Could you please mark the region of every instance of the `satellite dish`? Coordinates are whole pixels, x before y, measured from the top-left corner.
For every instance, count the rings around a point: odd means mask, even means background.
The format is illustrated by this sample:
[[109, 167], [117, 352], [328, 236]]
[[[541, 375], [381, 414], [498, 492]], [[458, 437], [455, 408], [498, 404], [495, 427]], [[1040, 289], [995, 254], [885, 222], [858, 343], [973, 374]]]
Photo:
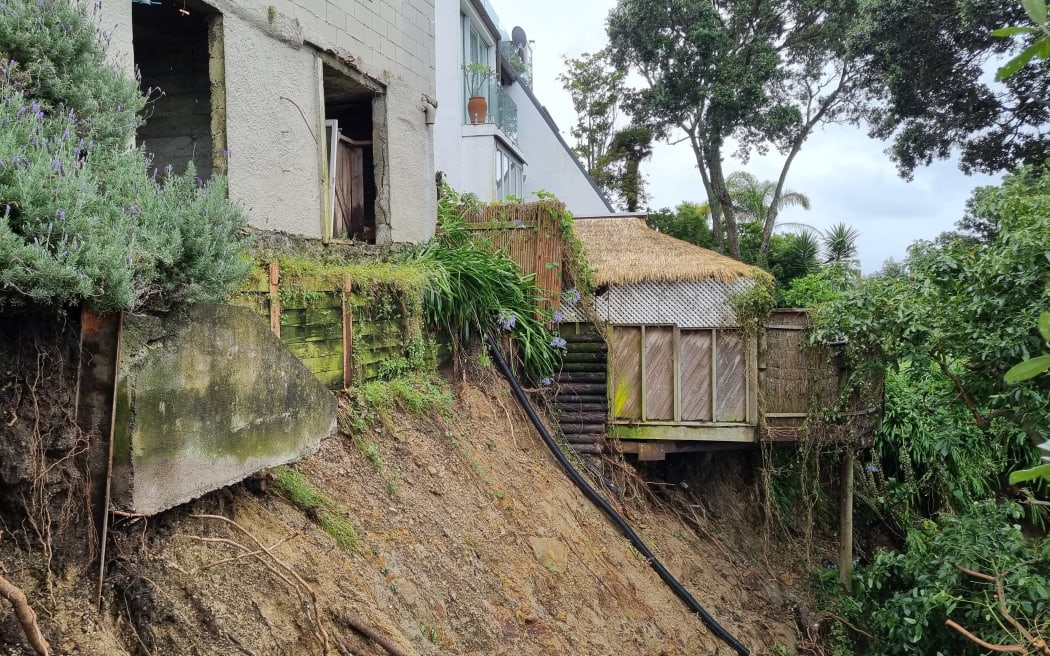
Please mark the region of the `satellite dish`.
[[528, 43], [525, 31], [519, 26], [513, 28], [511, 35], [511, 39], [514, 44], [520, 48], [525, 47]]

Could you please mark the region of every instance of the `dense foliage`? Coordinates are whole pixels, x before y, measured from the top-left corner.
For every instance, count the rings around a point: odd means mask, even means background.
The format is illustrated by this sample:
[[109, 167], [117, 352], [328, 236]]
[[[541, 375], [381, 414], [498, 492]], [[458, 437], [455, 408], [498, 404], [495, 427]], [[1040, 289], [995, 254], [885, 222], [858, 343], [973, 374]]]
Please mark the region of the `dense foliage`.
[[[876, 639], [861, 639], [855, 646], [860, 654], [979, 654], [985, 651], [944, 624], [951, 619], [994, 644], [1027, 643], [998, 612], [988, 583], [959, 571], [956, 566], [1003, 578], [1008, 610], [1031, 632], [1046, 631], [1045, 620], [1039, 617], [1048, 584], [1050, 544], [1045, 538], [1027, 538], [1017, 526], [1019, 507], [994, 502], [1005, 493], [1008, 473], [1038, 463], [1037, 445], [1050, 428], [1050, 382], [1043, 375], [1009, 384], [1003, 374], [1020, 361], [1044, 352], [1046, 345], [1036, 320], [1050, 303], [1050, 174], [1043, 168], [1023, 167], [1005, 178], [1000, 186], [976, 189], [957, 231], [912, 246], [906, 261], [879, 274], [838, 289], [823, 286], [828, 295], [817, 313], [817, 339], [846, 338], [860, 380], [879, 370], [886, 375], [885, 417], [858, 478], [858, 496], [867, 515], [899, 538], [901, 551], [881, 551], [856, 570], [853, 595], [837, 597], [838, 612]], [[1036, 483], [1020, 497], [1030, 499], [1044, 490]]]
[[184, 175], [149, 173], [150, 163], [143, 153], [130, 148], [145, 100], [135, 82], [124, 77], [108, 60], [86, 4], [64, 0], [15, 0], [0, 7], [0, 207], [0, 311], [29, 306], [66, 306], [85, 303], [99, 312], [162, 305], [182, 300], [214, 300], [231, 291], [250, 266], [240, 250], [244, 214], [225, 199], [225, 180], [196, 181], [192, 169]]
[[1046, 60], [1035, 61], [994, 86], [982, 73], [991, 63], [1028, 46], [1037, 35], [1022, 35], [1015, 40], [994, 37], [995, 28], [1029, 23], [1018, 0], [869, 0], [861, 4], [862, 16], [852, 37], [851, 47], [863, 63], [857, 86], [865, 92], [863, 100], [872, 136], [892, 140], [891, 154], [903, 175], [909, 176], [918, 167], [959, 152], [961, 167], [967, 171], [1002, 171], [1021, 163], [1041, 163], [1050, 153], [1050, 143], [1045, 127], [1050, 118], [1050, 77]]
[[853, 73], [844, 44], [847, 31], [855, 14], [853, 1], [815, 3], [804, 0], [701, 2], [693, 0], [619, 0], [608, 20], [609, 52], [617, 66], [637, 71], [645, 84], [627, 94], [627, 105], [635, 122], [647, 126], [657, 137], [672, 140], [682, 134], [692, 148], [711, 210], [716, 246], [733, 256], [740, 257], [738, 218], [721, 164], [732, 138], [742, 156], [775, 148], [785, 156], [764, 217], [759, 246], [763, 256], [768, 248], [786, 175], [799, 150], [814, 128], [824, 121], [843, 117], [850, 106], [844, 103]]
[[546, 327], [551, 317], [539, 309], [541, 295], [532, 276], [524, 276], [516, 263], [503, 252], [494, 252], [489, 244], [479, 243], [464, 222], [463, 211], [469, 211], [469, 200], [445, 187], [439, 202], [439, 231], [437, 237], [421, 251], [419, 258], [430, 267], [433, 274], [424, 293], [424, 309], [428, 322], [447, 331], [457, 343], [466, 343], [485, 331], [505, 331], [514, 339], [525, 374], [537, 384], [550, 379], [559, 360], [559, 350], [565, 342]]
[[891, 656], [905, 654], [975, 656], [989, 652], [945, 625], [948, 618], [991, 644], [1028, 644], [999, 612], [995, 583], [959, 569], [990, 577], [1001, 577], [1005, 607], [1011, 616], [1032, 630], [1045, 632], [1050, 626], [1046, 616], [1050, 599], [1050, 542], [1026, 540], [1018, 523], [1022, 512], [1016, 504], [986, 501], [975, 504], [962, 515], [943, 514], [937, 522], [927, 521], [908, 531], [905, 549], [900, 552], [880, 551], [868, 567], [858, 568], [853, 580], [854, 594], [850, 600], [839, 597], [839, 611], [855, 626], [865, 631], [856, 644], [857, 653]]

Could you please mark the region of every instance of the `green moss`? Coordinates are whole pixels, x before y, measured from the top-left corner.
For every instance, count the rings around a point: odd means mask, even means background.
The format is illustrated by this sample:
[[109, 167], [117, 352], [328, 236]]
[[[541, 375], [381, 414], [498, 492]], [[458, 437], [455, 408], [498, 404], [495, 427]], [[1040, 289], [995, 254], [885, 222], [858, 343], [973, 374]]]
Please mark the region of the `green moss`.
[[355, 528], [346, 518], [341, 515], [331, 512], [321, 512], [318, 517], [318, 522], [322, 529], [339, 544], [349, 550], [356, 551], [360, 541], [360, 537]]

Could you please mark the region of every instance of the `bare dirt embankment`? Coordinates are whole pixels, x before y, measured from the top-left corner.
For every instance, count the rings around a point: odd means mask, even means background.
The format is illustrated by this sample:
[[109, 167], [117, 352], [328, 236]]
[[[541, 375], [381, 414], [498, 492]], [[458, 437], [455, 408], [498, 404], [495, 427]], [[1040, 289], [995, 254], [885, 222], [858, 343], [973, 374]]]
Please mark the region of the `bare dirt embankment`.
[[[311, 487], [328, 495], [335, 512], [349, 519], [357, 533], [353, 549], [342, 546], [319, 526], [324, 516], [295, 504], [258, 481], [224, 490], [154, 518], [120, 517], [112, 533], [102, 615], [95, 613], [93, 573], [66, 569], [45, 581], [42, 557], [6, 530], [0, 541], [0, 559], [7, 567], [7, 578], [26, 589], [40, 615], [41, 627], [59, 654], [111, 655], [244, 654], [321, 654], [370, 654], [389, 653], [351, 625], [369, 626], [402, 654], [635, 655], [731, 654], [663, 584], [624, 537], [571, 485], [515, 404], [503, 381], [488, 373], [481, 381], [457, 384], [450, 418], [421, 420], [400, 412], [352, 437], [342, 433], [327, 440], [318, 454], [296, 465]], [[778, 643], [792, 649], [796, 640], [792, 607], [796, 600], [791, 559], [762, 550], [761, 517], [740, 471], [741, 458], [716, 455], [705, 458], [713, 475], [690, 524], [680, 514], [654, 508], [644, 495], [625, 493], [616, 503], [666, 565], [721, 622], [757, 654], [771, 654]], [[0, 655], [31, 654], [11, 611], [0, 607]], [[719, 472], [720, 461], [736, 467]]]

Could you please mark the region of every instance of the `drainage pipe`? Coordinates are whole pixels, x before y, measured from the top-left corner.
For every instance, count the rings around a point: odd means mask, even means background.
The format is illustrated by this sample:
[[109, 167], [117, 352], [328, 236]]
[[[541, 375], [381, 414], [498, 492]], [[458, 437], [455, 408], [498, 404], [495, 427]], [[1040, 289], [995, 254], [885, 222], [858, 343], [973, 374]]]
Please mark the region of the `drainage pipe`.
[[644, 556], [654, 571], [691, 610], [699, 615], [704, 624], [720, 639], [742, 656], [750, 656], [750, 650], [716, 621], [684, 587], [662, 564], [625, 520], [583, 477], [560, 450], [535, 411], [509, 367], [501, 351], [491, 335], [486, 332], [485, 339], [501, 372], [510, 384], [517, 400], [559, 463], [583, 494], [602, 510], [621, 530], [638, 552]]

